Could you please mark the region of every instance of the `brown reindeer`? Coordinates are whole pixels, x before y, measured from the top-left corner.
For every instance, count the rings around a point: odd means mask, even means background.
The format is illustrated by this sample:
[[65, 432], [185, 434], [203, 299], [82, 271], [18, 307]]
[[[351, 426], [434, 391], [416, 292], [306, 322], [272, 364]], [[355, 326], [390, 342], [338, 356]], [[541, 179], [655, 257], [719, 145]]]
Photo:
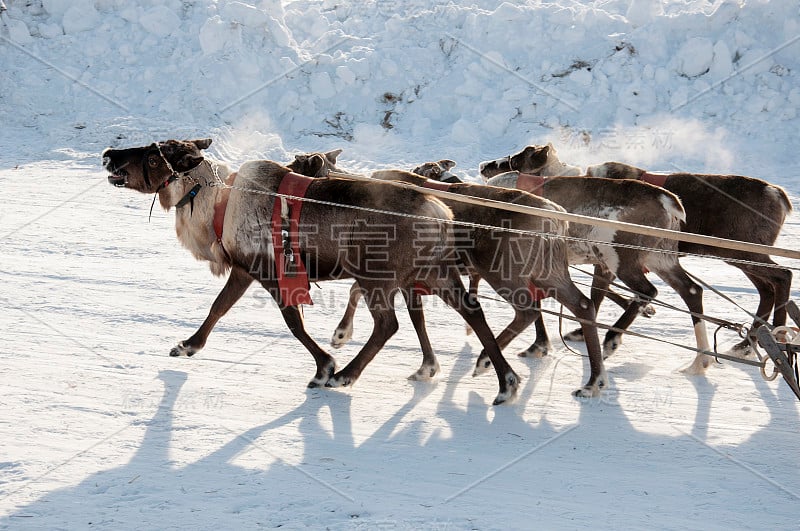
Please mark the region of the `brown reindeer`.
[[543, 176], [581, 176], [583, 173], [579, 167], [567, 165], [560, 160], [553, 145], [549, 143], [545, 146], [530, 145], [524, 148], [518, 153], [494, 160], [480, 163], [479, 168], [480, 174], [486, 179], [505, 172], [514, 171]]
[[[681, 231], [767, 245], [773, 245], [786, 217], [792, 208], [785, 191], [762, 180], [737, 175], [671, 174], [654, 175], [638, 168], [620, 163], [611, 162], [588, 168], [587, 173], [591, 176], [609, 178], [643, 180], [662, 187], [680, 197], [687, 217], [681, 227]], [[751, 353], [756, 329], [767, 320], [774, 307], [773, 324], [780, 326], [786, 323], [785, 305], [789, 298], [792, 275], [788, 270], [775, 268], [775, 262], [767, 255], [731, 250], [679, 241], [678, 250], [684, 252], [761, 263], [766, 265], [729, 263], [742, 270], [758, 291], [760, 300], [749, 336], [733, 347], [732, 352], [743, 356]], [[514, 169], [529, 174], [545, 176], [551, 175], [550, 168], [557, 167], [555, 151], [550, 143], [546, 146], [528, 146], [518, 154], [510, 157], [514, 162]], [[481, 163], [481, 173], [486, 179], [511, 168], [505, 159]], [[599, 304], [604, 297], [601, 291], [591, 296]], [[577, 330], [567, 335], [578, 340], [581, 330]], [[549, 159], [549, 167], [543, 163]]]
[[[590, 360], [591, 374], [586, 385], [574, 393], [579, 396], [596, 396], [607, 381], [597, 334], [593, 306], [571, 281], [568, 271], [567, 248], [562, 238], [566, 233], [568, 224], [537, 216], [503, 211], [490, 207], [469, 204], [455, 200], [445, 200], [457, 221], [503, 226], [506, 230], [472, 226], [456, 228], [456, 245], [460, 262], [470, 275], [482, 276], [514, 308], [515, 318], [496, 338], [502, 349], [538, 317], [535, 287], [554, 296], [581, 320]], [[519, 190], [511, 190], [457, 182], [447, 188], [447, 192], [563, 212], [562, 208], [551, 202]], [[410, 378], [427, 379], [434, 375], [438, 366], [425, 330], [419, 295], [411, 294], [408, 309], [418, 334], [423, 352], [423, 366]], [[331, 171], [340, 171], [335, 165], [339, 150], [334, 152], [299, 155], [288, 166], [297, 172], [324, 178]], [[353, 316], [360, 292], [359, 286], [354, 284], [346, 313], [334, 334], [332, 344], [340, 346], [351, 337]], [[372, 173], [374, 179], [399, 181], [425, 187], [430, 182], [418, 175], [400, 170], [385, 170]], [[490, 367], [491, 362], [483, 351], [476, 363], [475, 375]]]
[[[609, 178], [643, 180], [662, 187], [674, 193], [682, 200], [687, 218], [681, 229], [686, 232], [767, 245], [773, 245], [792, 206], [784, 190], [763, 180], [742, 176], [681, 173], [669, 174], [653, 174], [639, 168], [616, 162], [610, 162], [588, 168], [587, 173], [592, 176]], [[731, 349], [733, 353], [744, 356], [751, 353], [756, 330], [773, 312], [773, 324], [780, 327], [786, 323], [786, 306], [790, 293], [792, 276], [789, 270], [779, 268], [768, 255], [720, 248], [680, 241], [679, 251], [755, 263], [727, 262], [743, 271], [759, 293], [759, 304], [748, 336]], [[481, 163], [482, 174], [491, 176], [512, 166], [525, 173], [544, 176], [553, 175], [552, 168], [559, 168], [555, 151], [550, 144], [546, 146], [528, 146], [520, 153], [496, 161]], [[578, 339], [580, 329], [567, 334]], [[602, 300], [602, 293], [592, 298]]]
[[[684, 205], [686, 217], [682, 230], [686, 232], [766, 245], [773, 245], [792, 206], [784, 189], [762, 180], [744, 176], [683, 173], [651, 174], [639, 168], [616, 162], [608, 162], [600, 165], [589, 167], [587, 173], [596, 177], [643, 180], [660, 186], [678, 196]], [[786, 305], [789, 299], [792, 279], [791, 271], [775, 267], [776, 263], [766, 254], [727, 249], [680, 241], [679, 248], [681, 252], [706, 255], [755, 263], [727, 262], [741, 270], [755, 287], [759, 295], [759, 302], [749, 336], [733, 347], [733, 351], [745, 355], [752, 351], [751, 341], [755, 341], [755, 330], [773, 314], [773, 324], [778, 327], [786, 324]]]
[[[577, 239], [569, 243], [571, 264], [591, 263], [595, 266], [592, 288], [592, 300], [597, 310], [613, 278], [617, 277], [634, 292], [635, 298], [606, 335], [603, 352], [607, 357], [618, 349], [623, 333], [632, 323], [643, 307], [657, 295], [657, 290], [644, 274], [648, 271], [655, 273], [678, 293], [690, 310], [698, 352], [693, 363], [683, 371], [692, 374], [702, 374], [713, 358], [701, 352], [710, 350], [705, 322], [699, 317], [703, 314], [702, 288], [692, 281], [678, 261], [676, 241], [572, 223], [569, 235]], [[528, 146], [525, 157], [513, 156], [481, 164], [482, 174], [490, 185], [525, 189], [552, 200], [572, 213], [679, 231], [686, 214], [679, 200], [674, 194], [642, 182], [575, 176], [542, 177], [520, 172], [530, 163], [538, 171], [546, 172], [548, 167], [556, 166], [554, 150], [549, 146]], [[542, 322], [537, 322], [537, 342], [546, 344], [546, 331]], [[579, 334], [569, 334], [568, 339], [579, 339]], [[513, 166], [516, 171], [498, 172]], [[608, 242], [603, 244], [588, 242]]]
[[[299, 243], [289, 245], [293, 257], [302, 259], [310, 281], [355, 277], [363, 291], [374, 321], [373, 333], [355, 358], [338, 373], [334, 359], [317, 345], [304, 328], [302, 313], [278, 282], [285, 260], [283, 248], [279, 264], [271, 242], [273, 208], [288, 209], [288, 199], [276, 201], [275, 194], [291, 169], [270, 161], [248, 161], [236, 173], [226, 176], [227, 168], [206, 159], [201, 151], [210, 145], [211, 140], [169, 141], [127, 149], [108, 149], [102, 153], [110, 184], [157, 196], [164, 209], [175, 209], [177, 238], [198, 258], [210, 262], [214, 274], [231, 274], [199, 330], [172, 350], [171, 355], [192, 355], [203, 347], [214, 325], [246, 291], [253, 281], [258, 281], [276, 301], [288, 327], [316, 360], [316, 373], [309, 387], [350, 385], [398, 327], [392, 301], [397, 291], [408, 291], [421, 282], [432, 290], [472, 325], [496, 370], [500, 389], [494, 403], [499, 404], [514, 396], [520, 380], [504, 359], [478, 303], [470, 299], [453, 264], [452, 234], [449, 227], [452, 214], [443, 203], [411, 189], [403, 189], [378, 181], [367, 183], [341, 179], [313, 179], [308, 185], [296, 230], [288, 226], [287, 232], [302, 232]], [[215, 214], [228, 199], [221, 216]], [[224, 186], [220, 172], [232, 186]], [[319, 201], [340, 203], [336, 207]]]

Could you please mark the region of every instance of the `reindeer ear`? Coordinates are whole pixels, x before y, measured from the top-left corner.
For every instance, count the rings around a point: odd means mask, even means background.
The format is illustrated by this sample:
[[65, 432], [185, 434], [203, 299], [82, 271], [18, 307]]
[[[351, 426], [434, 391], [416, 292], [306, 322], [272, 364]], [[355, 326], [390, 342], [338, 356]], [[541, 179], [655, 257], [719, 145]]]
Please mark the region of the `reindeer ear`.
[[341, 149], [337, 149], [324, 153], [325, 157], [333, 164], [335, 164], [337, 160], [337, 157], [341, 154], [343, 150]]
[[543, 147], [544, 153], [548, 153], [552, 151], [553, 154], [557, 153], [552, 143], [550, 142], [548, 142], [546, 146]]
[[206, 138], [204, 139], [199, 139], [191, 140], [190, 142], [194, 144], [198, 149], [202, 150], [206, 149], [210, 146], [212, 142], [212, 138]]
[[186, 172], [197, 167], [203, 162], [204, 158], [201, 154], [188, 153], [181, 156], [173, 165], [173, 170], [180, 172]]
[[456, 162], [448, 159], [443, 159], [438, 161], [438, 164], [446, 170], [448, 170], [456, 166]]

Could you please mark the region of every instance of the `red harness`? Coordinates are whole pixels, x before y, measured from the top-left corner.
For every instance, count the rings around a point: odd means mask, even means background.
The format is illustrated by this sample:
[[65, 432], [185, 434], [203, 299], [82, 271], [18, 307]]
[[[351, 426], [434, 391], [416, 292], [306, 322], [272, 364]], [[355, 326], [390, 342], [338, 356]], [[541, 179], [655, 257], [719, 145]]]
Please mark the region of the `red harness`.
[[430, 180], [426, 180], [422, 185], [422, 187], [432, 189], [443, 191], [448, 191], [453, 183], [448, 183], [437, 181]]
[[299, 240], [299, 222], [303, 204], [302, 200], [282, 196], [304, 197], [308, 187], [314, 179], [309, 177], [290, 172], [281, 179], [277, 192], [280, 195], [275, 198], [272, 216], [272, 239], [281, 304], [292, 306], [303, 304], [313, 305], [309, 292], [309, 281], [307, 271], [302, 261]]
[[544, 190], [544, 184], [547, 178], [543, 176], [534, 175], [522, 173], [518, 173], [517, 188], [541, 197], [545, 197]]
[[669, 176], [668, 174], [653, 174], [645, 172], [641, 174], [641, 175], [639, 180], [659, 187], [664, 187], [665, 182]]
[[[545, 197], [544, 186], [547, 177], [543, 176], [528, 174], [519, 172], [517, 182], [516, 188], [540, 197]], [[529, 282], [528, 288], [534, 301], [538, 302], [549, 297], [547, 292], [536, 287], [533, 282]]]

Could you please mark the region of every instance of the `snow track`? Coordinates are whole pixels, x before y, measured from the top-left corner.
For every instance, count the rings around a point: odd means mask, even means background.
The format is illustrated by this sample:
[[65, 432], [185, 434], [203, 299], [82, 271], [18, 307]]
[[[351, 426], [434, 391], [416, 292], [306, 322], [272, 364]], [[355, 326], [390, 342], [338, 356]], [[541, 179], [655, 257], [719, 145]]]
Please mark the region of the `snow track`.
[[[470, 377], [481, 344], [441, 302], [426, 300], [427, 327], [443, 371], [432, 383], [407, 381], [421, 360], [417, 339], [402, 307], [399, 330], [351, 389], [306, 390], [315, 365], [263, 291], [253, 287], [218, 325], [205, 348], [192, 359], [169, 358], [169, 350], [196, 330], [223, 284], [181, 248], [175, 237], [173, 216], [157, 209], [148, 224], [149, 197], [110, 188], [99, 164], [102, 149], [176, 138], [214, 137], [211, 154], [236, 166], [251, 157], [287, 161], [296, 152], [342, 148], [341, 165], [354, 171], [413, 166], [426, 160], [455, 159], [459, 176], [475, 181], [479, 162], [515, 151], [529, 143], [554, 143], [563, 161], [584, 166], [616, 159], [653, 170], [741, 173], [785, 186], [795, 206], [776, 245], [800, 249], [800, 163], [797, 158], [800, 94], [800, 12], [794, 2], [607, 1], [506, 3], [498, 0], [399, 2], [144, 0], [7, 0], [0, 31], [0, 304], [0, 529], [476, 529], [796, 529], [800, 488], [797, 482], [800, 404], [783, 381], [764, 382], [754, 367], [725, 362], [698, 379], [680, 374], [695, 354], [630, 336], [606, 363], [611, 384], [600, 399], [577, 400], [569, 394], [587, 379], [587, 361], [554, 340], [554, 355], [540, 360], [513, 357], [533, 340], [531, 330], [507, 348], [507, 358], [523, 380], [516, 403], [492, 408], [497, 382], [493, 376]], [[311, 289], [315, 304], [304, 311], [309, 333], [325, 346], [346, 304], [349, 282], [330, 282]], [[738, 270], [714, 260], [691, 258], [683, 266], [749, 308], [756, 308], [757, 294]], [[686, 315], [661, 307], [652, 319], [639, 318], [631, 330], [685, 344], [695, 342]], [[341, 367], [357, 352], [371, 329], [367, 310], [360, 308], [352, 343], [334, 353]], [[751, 322], [742, 311], [707, 294], [706, 313], [737, 322]], [[508, 306], [488, 299], [482, 303], [494, 331], [512, 319]], [[655, 281], [664, 302], [682, 304], [669, 288]], [[619, 309], [607, 303], [599, 319], [612, 323]], [[795, 274], [791, 297], [800, 301], [800, 279]], [[722, 349], [739, 340], [722, 331]], [[554, 339], [556, 320], [545, 317]]]

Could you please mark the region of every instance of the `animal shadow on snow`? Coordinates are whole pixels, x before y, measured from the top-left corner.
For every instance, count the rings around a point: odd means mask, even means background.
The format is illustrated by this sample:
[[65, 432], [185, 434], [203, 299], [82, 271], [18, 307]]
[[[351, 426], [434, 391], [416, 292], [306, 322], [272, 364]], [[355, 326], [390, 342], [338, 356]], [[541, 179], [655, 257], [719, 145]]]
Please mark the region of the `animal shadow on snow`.
[[[456, 387], [470, 378], [474, 354], [469, 346], [451, 359], [452, 371], [438, 383], [412, 382], [413, 396], [375, 429], [373, 412], [354, 410], [350, 393], [308, 389], [305, 401], [283, 416], [238, 433], [211, 419], [199, 419], [226, 441], [215, 450], [207, 437], [197, 441], [198, 428], [183, 434], [176, 424], [175, 405], [188, 374], [166, 370], [157, 375], [164, 383], [163, 394], [138, 446], [127, 464], [92, 474], [77, 485], [49, 492], [0, 521], [0, 528], [116, 528], [123, 525], [194, 528], [323, 526], [332, 529], [496, 529], [519, 526], [533, 517], [545, 527], [562, 524], [573, 528], [601, 517], [607, 526], [624, 526], [629, 518], [650, 518], [683, 527], [707, 520], [730, 526], [757, 508], [761, 524], [774, 529], [795, 521], [790, 496], [703, 445], [714, 392], [709, 383], [697, 383], [699, 400], [691, 433], [665, 430], [659, 435], [635, 429], [619, 405], [592, 399], [580, 404], [578, 422], [567, 426], [550, 423], [560, 415], [550, 383], [557, 359], [532, 360], [517, 405], [494, 409], [475, 391], [456, 399]], [[762, 381], [755, 387], [770, 409], [769, 423], [743, 442], [723, 449], [782, 484], [790, 485], [800, 462], [791, 448], [780, 466], [766, 449], [775, 447], [774, 432], [796, 431], [798, 420], [793, 396], [785, 385], [777, 393]], [[209, 446], [210, 454], [180, 467], [170, 457], [170, 448]], [[428, 399], [437, 385], [446, 387], [432, 417], [409, 421], [405, 418]], [[543, 410], [539, 421], [526, 421], [520, 414], [531, 399]], [[292, 440], [279, 430], [296, 425], [301, 440]], [[742, 489], [730, 488], [731, 483], [754, 486], [742, 500]], [[668, 502], [640, 504], [644, 496]]]

